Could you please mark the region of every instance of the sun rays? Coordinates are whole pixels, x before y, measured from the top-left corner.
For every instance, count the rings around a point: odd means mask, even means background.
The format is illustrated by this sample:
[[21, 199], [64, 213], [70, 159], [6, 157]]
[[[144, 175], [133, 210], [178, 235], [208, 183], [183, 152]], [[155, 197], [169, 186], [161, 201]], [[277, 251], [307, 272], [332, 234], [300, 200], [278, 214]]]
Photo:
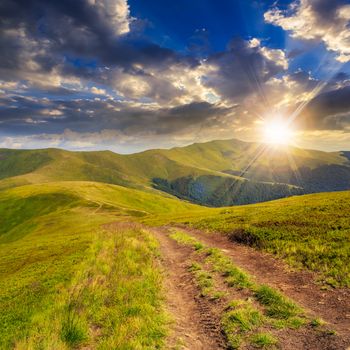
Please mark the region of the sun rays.
[[281, 121], [269, 121], [271, 122], [264, 123], [263, 130], [263, 136], [264, 142], [271, 144], [284, 145], [289, 145], [293, 140], [294, 133], [291, 127], [288, 123]]

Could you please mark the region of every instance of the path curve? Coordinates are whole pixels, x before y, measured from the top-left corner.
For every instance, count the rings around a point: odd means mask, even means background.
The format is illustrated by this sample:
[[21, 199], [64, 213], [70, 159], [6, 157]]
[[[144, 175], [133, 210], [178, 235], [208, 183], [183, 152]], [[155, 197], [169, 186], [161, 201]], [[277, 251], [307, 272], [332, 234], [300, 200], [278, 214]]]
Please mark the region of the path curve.
[[329, 323], [331, 329], [334, 329], [350, 345], [350, 289], [340, 289], [321, 290], [320, 286], [315, 281], [315, 274], [307, 271], [292, 270], [280, 259], [276, 259], [271, 255], [237, 243], [229, 241], [227, 237], [219, 233], [206, 233], [199, 230], [181, 226], [178, 228], [187, 231], [192, 235], [206, 244], [215, 246], [223, 250], [225, 254], [231, 257], [235, 264], [255, 276], [259, 283], [268, 284], [273, 287], [280, 290], [286, 295], [296, 301], [312, 315], [320, 317]]

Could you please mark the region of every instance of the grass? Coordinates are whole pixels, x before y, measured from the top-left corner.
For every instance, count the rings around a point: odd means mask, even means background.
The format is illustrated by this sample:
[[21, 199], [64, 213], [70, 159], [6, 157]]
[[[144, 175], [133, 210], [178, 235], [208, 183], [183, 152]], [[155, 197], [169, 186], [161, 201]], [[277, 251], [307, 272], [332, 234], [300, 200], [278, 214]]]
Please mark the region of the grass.
[[185, 245], [193, 247], [196, 250], [201, 250], [205, 247], [202, 243], [198, 242], [195, 238], [181, 231], [175, 230], [170, 236], [171, 238], [175, 240], [179, 243]]
[[93, 330], [100, 329], [100, 334], [97, 338], [96, 349], [109, 349], [113, 348], [124, 349], [158, 349], [163, 345], [166, 329], [167, 319], [163, 310], [162, 277], [155, 260], [159, 254], [157, 242], [150, 233], [139, 226], [129, 226], [116, 226], [109, 232], [105, 232], [100, 236], [101, 242], [97, 241], [98, 252], [90, 261], [89, 268], [85, 269], [85, 278], [81, 280], [83, 299], [83, 310]]
[[62, 325], [60, 335], [62, 342], [66, 344], [71, 347], [77, 346], [84, 342], [88, 338], [84, 325], [82, 325], [78, 315], [76, 311], [76, 304], [72, 301], [67, 304], [67, 310], [64, 312], [65, 316], [62, 321]]
[[35, 226], [29, 226], [25, 236], [21, 239], [4, 244], [0, 244], [1, 259], [0, 264], [0, 349], [11, 348], [11, 344], [16, 340], [23, 338], [31, 327], [32, 318], [37, 314], [51, 308], [54, 304], [54, 297], [58, 290], [73, 277], [77, 264], [83, 260], [92, 238], [91, 228], [104, 222], [103, 218], [92, 217], [87, 220], [86, 215], [92, 214], [85, 210], [80, 218], [76, 212], [55, 213], [47, 215], [40, 220], [37, 219]]
[[231, 302], [229, 306], [229, 310], [225, 312], [222, 318], [222, 328], [228, 342], [228, 345], [233, 349], [239, 349], [243, 343], [249, 341], [249, 335], [252, 332], [256, 333], [261, 325], [262, 326], [265, 322], [263, 314], [257, 309], [253, 306], [251, 302], [240, 300], [236, 300]]
[[225, 294], [225, 292], [216, 289], [213, 277], [213, 275], [208, 271], [200, 264], [196, 262], [192, 262], [189, 268], [189, 269], [193, 274], [195, 278], [197, 284], [201, 292], [201, 296], [205, 297], [209, 297], [212, 300], [216, 300], [222, 298]]
[[92, 347], [96, 349], [157, 349], [162, 347], [167, 329], [168, 319], [163, 309], [162, 278], [160, 271], [154, 263], [159, 253], [157, 243], [150, 233], [135, 225], [117, 225], [108, 230], [98, 232], [94, 237], [94, 242], [68, 285], [62, 289], [53, 301], [51, 307], [37, 315], [33, 318], [28, 333], [24, 339], [17, 341], [16, 349], [63, 349], [80, 346]]
[[151, 224], [182, 223], [209, 232], [218, 232], [228, 236], [232, 240], [273, 254], [283, 259], [291, 266], [295, 268], [305, 268], [319, 273], [320, 283], [333, 287], [350, 287], [350, 191], [345, 192], [323, 193], [288, 198], [264, 203], [219, 209], [198, 209], [178, 215], [159, 216], [152, 218], [145, 218], [145, 222]]
[[225, 313], [223, 321], [224, 329], [231, 328], [231, 331], [237, 330], [241, 332], [251, 331], [257, 328], [263, 324], [263, 314], [257, 309], [253, 306], [251, 302], [245, 302], [240, 300], [229, 303], [231, 310]]
[[212, 275], [208, 272], [204, 270], [203, 269], [200, 265], [196, 264], [192, 264], [190, 268], [190, 270], [194, 275], [196, 279], [198, 285], [201, 291], [201, 295], [204, 296], [211, 294], [214, 285]]
[[255, 293], [256, 298], [260, 303], [266, 307], [267, 315], [274, 318], [281, 319], [288, 319], [292, 317], [297, 316], [301, 311], [299, 307], [293, 302], [274, 289], [270, 287], [265, 285], [260, 285], [262, 286], [257, 287]]
[[32, 185], [9, 189], [1, 192], [0, 209], [6, 219], [0, 230], [0, 349], [11, 349], [15, 343], [18, 349], [64, 349], [92, 341], [96, 347], [103, 349], [116, 348], [125, 349], [132, 348], [138, 349], [157, 348], [163, 339], [167, 321], [162, 311], [161, 276], [155, 264], [158, 255], [156, 242], [150, 234], [140, 228], [121, 228], [111, 234], [100, 228], [102, 224], [118, 220], [132, 219], [161, 210], [179, 210], [179, 201], [161, 197], [157, 203], [150, 203], [151, 194], [132, 194], [131, 190], [108, 185], [89, 183], [55, 183], [42, 185]]
[[262, 332], [256, 334], [251, 337], [251, 343], [257, 347], [260, 348], [270, 348], [278, 343], [277, 338], [272, 335], [268, 333], [264, 333]]
[[311, 320], [310, 324], [312, 325], [310, 326], [317, 327], [322, 326], [326, 324], [326, 323], [323, 319], [319, 318], [314, 318], [316, 319]]
[[251, 288], [254, 284], [250, 276], [245, 272], [241, 269], [236, 266], [232, 263], [231, 259], [226, 256], [219, 249], [215, 248], [209, 248], [206, 252], [208, 256], [206, 260], [212, 264], [215, 271], [220, 272], [225, 278], [226, 283], [231, 287], [244, 288]]

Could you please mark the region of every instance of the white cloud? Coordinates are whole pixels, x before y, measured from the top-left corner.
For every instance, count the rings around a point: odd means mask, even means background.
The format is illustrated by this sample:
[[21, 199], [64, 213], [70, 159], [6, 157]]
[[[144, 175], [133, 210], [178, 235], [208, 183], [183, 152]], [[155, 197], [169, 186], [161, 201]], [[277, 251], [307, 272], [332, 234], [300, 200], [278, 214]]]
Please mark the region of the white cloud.
[[94, 7], [101, 17], [105, 18], [109, 24], [115, 35], [122, 35], [128, 33], [130, 30], [130, 23], [133, 19], [130, 17], [130, 13], [129, 6], [126, 0], [88, 0], [89, 4]]
[[107, 94], [106, 90], [98, 88], [94, 86], [90, 89], [91, 93], [98, 95], [107, 95]]
[[346, 62], [350, 61], [350, 30], [349, 26], [350, 20], [350, 4], [346, 5], [342, 2], [337, 0], [301, 0], [293, 2], [288, 11], [285, 11], [275, 8], [268, 11], [264, 14], [265, 21], [281, 27], [285, 30], [290, 31], [293, 37], [309, 40], [318, 40], [323, 41], [328, 49], [337, 53], [337, 59], [341, 62]]

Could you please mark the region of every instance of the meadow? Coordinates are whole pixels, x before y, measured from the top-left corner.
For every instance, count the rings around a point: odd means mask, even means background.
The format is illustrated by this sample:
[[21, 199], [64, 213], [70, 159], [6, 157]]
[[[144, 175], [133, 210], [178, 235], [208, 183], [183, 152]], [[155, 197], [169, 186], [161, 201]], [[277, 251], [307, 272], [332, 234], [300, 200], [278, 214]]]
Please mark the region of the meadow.
[[305, 268], [318, 273], [320, 283], [334, 287], [350, 287], [350, 191], [341, 192], [314, 194], [287, 198], [263, 203], [234, 207], [196, 210], [179, 216], [161, 216], [144, 220], [150, 224], [182, 224], [212, 233], [220, 233], [226, 235], [230, 240], [268, 252], [283, 259], [294, 268]]
[[[120, 349], [133, 349], [156, 348], [163, 340], [166, 321], [162, 313], [161, 276], [155, 264], [157, 257], [157, 242], [147, 231], [135, 225], [103, 227], [109, 222], [128, 221], [153, 213], [176, 212], [182, 208], [190, 208], [191, 204], [180, 205], [179, 201], [130, 190], [122, 187], [88, 182], [65, 182], [17, 187], [1, 192], [0, 203], [1, 218], [0, 239], [0, 349], [35, 349], [65, 349], [83, 344], [94, 344], [95, 348], [106, 349], [113, 347]], [[99, 340], [94, 343], [98, 335]]]
[[[350, 192], [316, 194], [293, 197], [259, 204], [222, 208], [208, 208], [195, 205], [170, 196], [108, 184], [86, 181], [62, 181], [8, 187], [0, 192], [0, 349], [68, 349], [89, 347], [99, 349], [155, 349], [164, 347], [171, 319], [166, 310], [163, 282], [164, 273], [159, 266], [160, 252], [151, 227], [184, 225], [213, 234], [226, 235], [230, 240], [268, 252], [280, 257], [293, 267], [317, 271], [321, 285], [336, 288], [349, 286], [350, 222]], [[253, 292], [259, 303], [264, 303], [265, 294], [283, 302], [270, 290], [259, 289], [244, 272], [234, 266], [216, 250], [208, 250], [209, 261], [218, 270], [229, 274], [228, 285], [244, 288]], [[204, 296], [214, 300], [222, 296], [213, 289], [211, 277], [201, 266], [193, 265], [192, 269]], [[262, 332], [253, 342], [274, 344], [275, 338]], [[251, 313], [250, 305], [241, 304], [231, 309]], [[232, 324], [223, 316], [223, 323], [228, 339]], [[198, 242], [192, 242], [196, 250], [207, 249]], [[227, 312], [231, 320], [235, 312]], [[178, 236], [178, 240], [189, 238]], [[266, 304], [266, 314], [270, 307]]]

